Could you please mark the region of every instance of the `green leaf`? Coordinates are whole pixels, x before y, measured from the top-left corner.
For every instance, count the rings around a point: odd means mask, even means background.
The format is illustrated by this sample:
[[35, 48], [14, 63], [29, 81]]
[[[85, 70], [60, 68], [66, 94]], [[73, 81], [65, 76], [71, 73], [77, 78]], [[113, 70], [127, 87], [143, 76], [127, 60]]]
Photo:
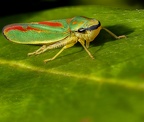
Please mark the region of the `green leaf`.
[[28, 57], [26, 53], [34, 51], [39, 48], [39, 46], [25, 45], [17, 44], [7, 41], [1, 33], [0, 38], [0, 122], [80, 122], [144, 122], [144, 38], [144, 10], [127, 10], [102, 6], [76, 6], [74, 7], [67, 7], [54, 9], [28, 14], [17, 15], [1, 18], [0, 23], [1, 28], [6, 25], [11, 23], [40, 21], [56, 19], [70, 18], [79, 15], [98, 19], [104, 27], [108, 28], [117, 35], [126, 35], [127, 38], [116, 40], [103, 30], [101, 32], [98, 36], [91, 44], [89, 49], [95, 58], [94, 61], [89, 57], [80, 44], [78, 44], [66, 50], [56, 59], [46, 64], [42, 61], [45, 59], [50, 58], [56, 54], [60, 49], [54, 49], [40, 55]]

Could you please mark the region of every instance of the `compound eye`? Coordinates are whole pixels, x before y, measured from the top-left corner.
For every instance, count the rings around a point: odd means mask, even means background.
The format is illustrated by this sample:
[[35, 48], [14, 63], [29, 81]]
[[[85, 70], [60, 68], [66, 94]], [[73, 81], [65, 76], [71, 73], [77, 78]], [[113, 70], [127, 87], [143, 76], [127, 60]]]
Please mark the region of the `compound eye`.
[[78, 32], [83, 33], [87, 30], [84, 28], [80, 28], [79, 27]]

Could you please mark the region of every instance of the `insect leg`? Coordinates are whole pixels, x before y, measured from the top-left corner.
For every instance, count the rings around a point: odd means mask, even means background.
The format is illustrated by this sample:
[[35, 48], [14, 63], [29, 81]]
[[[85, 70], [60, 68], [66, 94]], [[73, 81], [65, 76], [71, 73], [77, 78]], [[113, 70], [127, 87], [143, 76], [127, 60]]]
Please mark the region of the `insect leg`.
[[112, 36], [117, 39], [126, 38], [126, 36], [124, 35], [118, 36], [116, 35], [112, 32], [106, 28], [102, 27], [102, 29], [103, 29], [107, 32]]
[[44, 60], [45, 63], [49, 61], [53, 60], [59, 55], [66, 49], [72, 47], [76, 42], [75, 41], [72, 43], [70, 43], [64, 46], [56, 55], [49, 59]]
[[45, 45], [44, 45], [37, 50], [33, 52], [29, 53], [28, 52], [28, 56], [35, 55], [37, 55], [45, 51], [45, 50], [47, 46]]
[[85, 45], [84, 42], [85, 41], [78, 39], [80, 40], [78, 40], [85, 50], [92, 59], [94, 59], [93, 55], [92, 55]]

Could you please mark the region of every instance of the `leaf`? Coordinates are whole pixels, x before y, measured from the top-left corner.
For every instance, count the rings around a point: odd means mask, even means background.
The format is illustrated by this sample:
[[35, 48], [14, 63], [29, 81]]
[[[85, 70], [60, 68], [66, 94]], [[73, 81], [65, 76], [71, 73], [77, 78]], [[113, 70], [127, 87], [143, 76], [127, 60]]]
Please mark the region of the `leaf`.
[[9, 121], [17, 122], [66, 122], [144, 122], [144, 42], [143, 38], [144, 32], [144, 10], [127, 10], [102, 6], [76, 6], [74, 7], [66, 7], [48, 10], [34, 13], [18, 15], [1, 18], [0, 26], [1, 28], [7, 24], [11, 23], [41, 21], [47, 20], [68, 18], [79, 15], [85, 16], [98, 19], [104, 27], [106, 27], [116, 34], [121, 35], [125, 34], [127, 38], [116, 40], [103, 30], [101, 32], [98, 36], [91, 44], [89, 49], [96, 59], [93, 60], [89, 57], [80, 44], [78, 44], [66, 50], [55, 60], [44, 64], [43, 60], [54, 56], [60, 49], [54, 49], [40, 55], [28, 57], [27, 53], [35, 50], [39, 48], [39, 46], [23, 45], [13, 43], [6, 40], [2, 34], [0, 36], [0, 109], [0, 122], [11, 122]]

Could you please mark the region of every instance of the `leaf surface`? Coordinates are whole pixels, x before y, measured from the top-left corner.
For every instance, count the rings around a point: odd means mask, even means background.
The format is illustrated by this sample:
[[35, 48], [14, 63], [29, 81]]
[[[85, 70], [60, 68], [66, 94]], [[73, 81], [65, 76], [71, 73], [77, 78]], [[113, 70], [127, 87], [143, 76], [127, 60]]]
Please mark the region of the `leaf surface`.
[[106, 27], [117, 35], [125, 35], [128, 37], [118, 40], [116, 40], [103, 30], [101, 32], [98, 36], [91, 44], [89, 49], [95, 58], [94, 61], [89, 57], [80, 44], [78, 44], [66, 50], [55, 60], [44, 64], [43, 60], [54, 56], [60, 49], [56, 49], [50, 50], [40, 55], [28, 57], [27, 53], [32, 52], [39, 48], [39, 46], [31, 45], [25, 45], [17, 44], [7, 41], [1, 33], [0, 38], [0, 113], [0, 122], [8, 122], [12, 120], [15, 122], [59, 122], [144, 122], [144, 38], [144, 10], [127, 10], [102, 6], [76, 6], [67, 8], [69, 7], [60, 8], [28, 14], [18, 15], [2, 18], [1, 17], [0, 24], [1, 28], [7, 24], [13, 23], [41, 21], [59, 19], [69, 18], [80, 15], [98, 19], [104, 27]]

